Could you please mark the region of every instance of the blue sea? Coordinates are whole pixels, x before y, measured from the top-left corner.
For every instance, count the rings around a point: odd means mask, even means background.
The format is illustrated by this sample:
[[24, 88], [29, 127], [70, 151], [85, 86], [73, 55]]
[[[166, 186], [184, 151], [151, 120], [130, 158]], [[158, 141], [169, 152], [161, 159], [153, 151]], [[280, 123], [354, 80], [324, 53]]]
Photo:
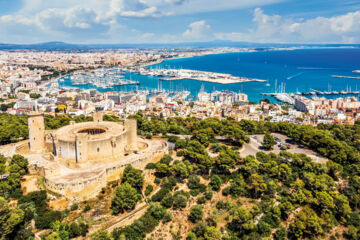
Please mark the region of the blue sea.
[[[279, 91], [281, 84], [286, 92], [308, 92], [312, 89], [323, 91], [360, 90], [360, 79], [335, 78], [331, 75], [354, 76], [360, 77], [360, 73], [353, 73], [352, 70], [360, 70], [360, 48], [324, 48], [322, 49], [309, 49], [251, 52], [218, 54], [199, 57], [168, 60], [160, 64], [151, 66], [153, 68], [180, 68], [224, 73], [228, 73], [236, 76], [263, 79], [269, 82], [253, 82], [230, 84], [221, 84], [189, 80], [160, 81], [158, 77], [142, 76], [132, 73], [127, 73], [124, 78], [140, 81], [140, 86], [119, 86], [109, 89], [98, 89], [102, 92], [109, 91], [131, 91], [137, 89], [156, 89], [160, 86], [164, 89], [171, 91], [187, 90], [191, 92], [191, 97], [195, 97], [203, 85], [206, 91], [210, 92], [214, 90], [229, 90], [237, 92], [243, 92], [249, 95], [249, 100], [256, 102], [267, 97], [273, 102], [277, 101], [269, 96], [262, 96], [261, 93], [267, 93]], [[60, 86], [72, 86], [69, 78], [67, 77], [64, 82], [60, 83]], [[88, 85], [75, 86], [81, 88], [94, 88], [94, 86]]]

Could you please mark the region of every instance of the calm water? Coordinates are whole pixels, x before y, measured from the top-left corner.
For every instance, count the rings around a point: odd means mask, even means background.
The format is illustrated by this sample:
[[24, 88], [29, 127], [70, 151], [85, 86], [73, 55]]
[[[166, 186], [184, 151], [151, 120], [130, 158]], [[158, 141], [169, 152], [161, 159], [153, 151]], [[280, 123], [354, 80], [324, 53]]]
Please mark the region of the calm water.
[[[157, 89], [160, 84], [163, 89], [172, 90], [187, 90], [191, 92], [191, 96], [195, 97], [203, 84], [206, 91], [219, 90], [229, 90], [239, 92], [243, 92], [249, 95], [249, 99], [256, 102], [264, 98], [260, 93], [275, 92], [275, 83], [277, 83], [277, 89], [282, 84], [286, 86], [286, 92], [306, 91], [310, 91], [310, 88], [323, 91], [331, 90], [336, 91], [349, 89], [354, 90], [360, 90], [360, 79], [334, 78], [330, 75], [360, 76], [358, 73], [352, 73], [353, 70], [360, 70], [360, 49], [355, 48], [349, 49], [342, 49], [306, 49], [287, 51], [275, 51], [248, 53], [234, 53], [213, 55], [191, 58], [168, 60], [158, 65], [150, 66], [153, 68], [159, 67], [164, 68], [181, 68], [226, 73], [234, 75], [267, 80], [270, 86], [266, 86], [266, 83], [251, 82], [247, 83], [225, 84], [227, 85], [189, 80], [159, 81], [158, 77], [140, 76], [141, 75], [126, 73], [125, 78], [140, 81], [139, 89]], [[98, 89], [102, 92], [109, 91], [128, 91], [135, 90], [137, 86], [118, 86], [111, 89]], [[70, 81], [67, 77], [64, 82], [59, 84], [62, 86], [72, 86]], [[81, 88], [95, 88], [90, 85], [75, 86]]]

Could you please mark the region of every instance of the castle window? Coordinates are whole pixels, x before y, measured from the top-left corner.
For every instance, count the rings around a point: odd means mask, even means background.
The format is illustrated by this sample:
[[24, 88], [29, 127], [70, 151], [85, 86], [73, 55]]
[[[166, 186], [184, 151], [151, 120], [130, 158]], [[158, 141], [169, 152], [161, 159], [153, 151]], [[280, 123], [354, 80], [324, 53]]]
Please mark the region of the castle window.
[[100, 150], [99, 146], [97, 149], [97, 152], [101, 151]]

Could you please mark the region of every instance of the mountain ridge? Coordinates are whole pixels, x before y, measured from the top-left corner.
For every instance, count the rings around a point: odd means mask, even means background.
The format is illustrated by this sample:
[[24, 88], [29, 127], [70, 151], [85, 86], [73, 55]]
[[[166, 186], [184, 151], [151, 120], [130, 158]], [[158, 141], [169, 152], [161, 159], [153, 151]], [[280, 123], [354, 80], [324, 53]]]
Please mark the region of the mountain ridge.
[[135, 48], [201, 48], [224, 47], [239, 47], [260, 48], [283, 47], [301, 47], [299, 46], [309, 47], [360, 47], [360, 44], [311, 44], [289, 43], [262, 43], [244, 42], [230, 41], [214, 40], [216, 41], [202, 42], [195, 42], [173, 43], [129, 43], [107, 44], [96, 43], [94, 44], [86, 44], [70, 43], [59, 41], [53, 41], [29, 44], [0, 43], [0, 50], [22, 50], [20, 49], [28, 50], [73, 50], [77, 49], [81, 50], [100, 49], [112, 49]]

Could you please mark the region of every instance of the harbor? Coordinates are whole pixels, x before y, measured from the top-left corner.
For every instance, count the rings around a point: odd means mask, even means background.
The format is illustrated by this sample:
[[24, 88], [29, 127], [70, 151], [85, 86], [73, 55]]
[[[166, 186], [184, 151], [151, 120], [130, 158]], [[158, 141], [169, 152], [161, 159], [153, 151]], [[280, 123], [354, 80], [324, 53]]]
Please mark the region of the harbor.
[[[72, 85], [82, 85], [91, 84], [98, 88], [106, 89], [111, 88], [115, 86], [136, 85], [140, 85], [140, 82], [131, 80], [126, 80], [123, 74], [125, 73], [122, 69], [118, 68], [102, 69], [98, 69], [91, 72], [77, 72], [70, 76], [71, 81]], [[58, 81], [64, 81], [62, 78]]]
[[[344, 96], [357, 95], [360, 88], [358, 79], [338, 78], [331, 77], [332, 75], [345, 76], [358, 76], [356, 72], [360, 69], [359, 67], [355, 65], [347, 68], [343, 66], [343, 62], [339, 62], [339, 69], [335, 70], [323, 59], [313, 59], [313, 54], [306, 59], [307, 66], [302, 61], [293, 66], [287, 65], [285, 61], [275, 65], [265, 64], [263, 59], [268, 58], [275, 62], [279, 59], [272, 53], [259, 52], [255, 54], [240, 53], [228, 54], [220, 54], [200, 57], [168, 60], [159, 63], [154, 60], [155, 65], [147, 66], [136, 65], [128, 66], [117, 66], [118, 70], [113, 69], [111, 74], [117, 75], [114, 83], [121, 81], [120, 85], [107, 84], [111, 88], [99, 88], [87, 81], [81, 82], [86, 85], [75, 85], [82, 83], [71, 78], [72, 76], [82, 72], [76, 72], [70, 75], [63, 76], [58, 82], [61, 87], [74, 87], [82, 89], [90, 89], [95, 88], [102, 93], [110, 91], [121, 92], [126, 92], [138, 90], [146, 90], [153, 91], [159, 88], [158, 85], [170, 92], [186, 90], [190, 92], [190, 98], [195, 98], [203, 83], [206, 91], [209, 92], [216, 90], [220, 91], [230, 89], [236, 92], [243, 92], [249, 95], [249, 100], [253, 102], [258, 102], [267, 97], [272, 102], [280, 102], [271, 93], [281, 93], [280, 89], [275, 89], [277, 83], [283, 82], [286, 86], [286, 92], [309, 97], [314, 96], [323, 96], [327, 98], [334, 98]], [[224, 78], [212, 79], [208, 77], [212, 73], [216, 73], [227, 74], [233, 76], [243, 76], [244, 78], [224, 84], [228, 79]], [[304, 52], [301, 50], [286, 53], [286, 57], [290, 56], [290, 60], [295, 61], [299, 60], [297, 52]], [[207, 73], [207, 79], [200, 79], [196, 74], [202, 72]], [[84, 74], [93, 75], [95, 70], [89, 70]], [[311, 50], [311, 52], [321, 52], [325, 50]], [[183, 72], [184, 76], [179, 76], [177, 72]], [[285, 53], [277, 52], [277, 54], [285, 55]], [[190, 75], [187, 70], [191, 71]], [[256, 56], [256, 60], [252, 58]], [[255, 81], [258, 79], [262, 81]]]
[[286, 92], [286, 84], [282, 82], [278, 87], [277, 85], [277, 81], [275, 81], [275, 92], [269, 93], [261, 93], [262, 96], [269, 96], [274, 97], [277, 101], [292, 105], [296, 104], [295, 103], [295, 98], [301, 96], [308, 96], [312, 98], [322, 96], [320, 97], [328, 96], [335, 97], [354, 96], [358, 96], [360, 93], [358, 90], [353, 91], [350, 89], [352, 88], [347, 86], [346, 90], [334, 91], [330, 91], [331, 87], [328, 83], [328, 90], [326, 91], [321, 91], [310, 87], [310, 91], [306, 91], [302, 92], [298, 91], [294, 92]]

